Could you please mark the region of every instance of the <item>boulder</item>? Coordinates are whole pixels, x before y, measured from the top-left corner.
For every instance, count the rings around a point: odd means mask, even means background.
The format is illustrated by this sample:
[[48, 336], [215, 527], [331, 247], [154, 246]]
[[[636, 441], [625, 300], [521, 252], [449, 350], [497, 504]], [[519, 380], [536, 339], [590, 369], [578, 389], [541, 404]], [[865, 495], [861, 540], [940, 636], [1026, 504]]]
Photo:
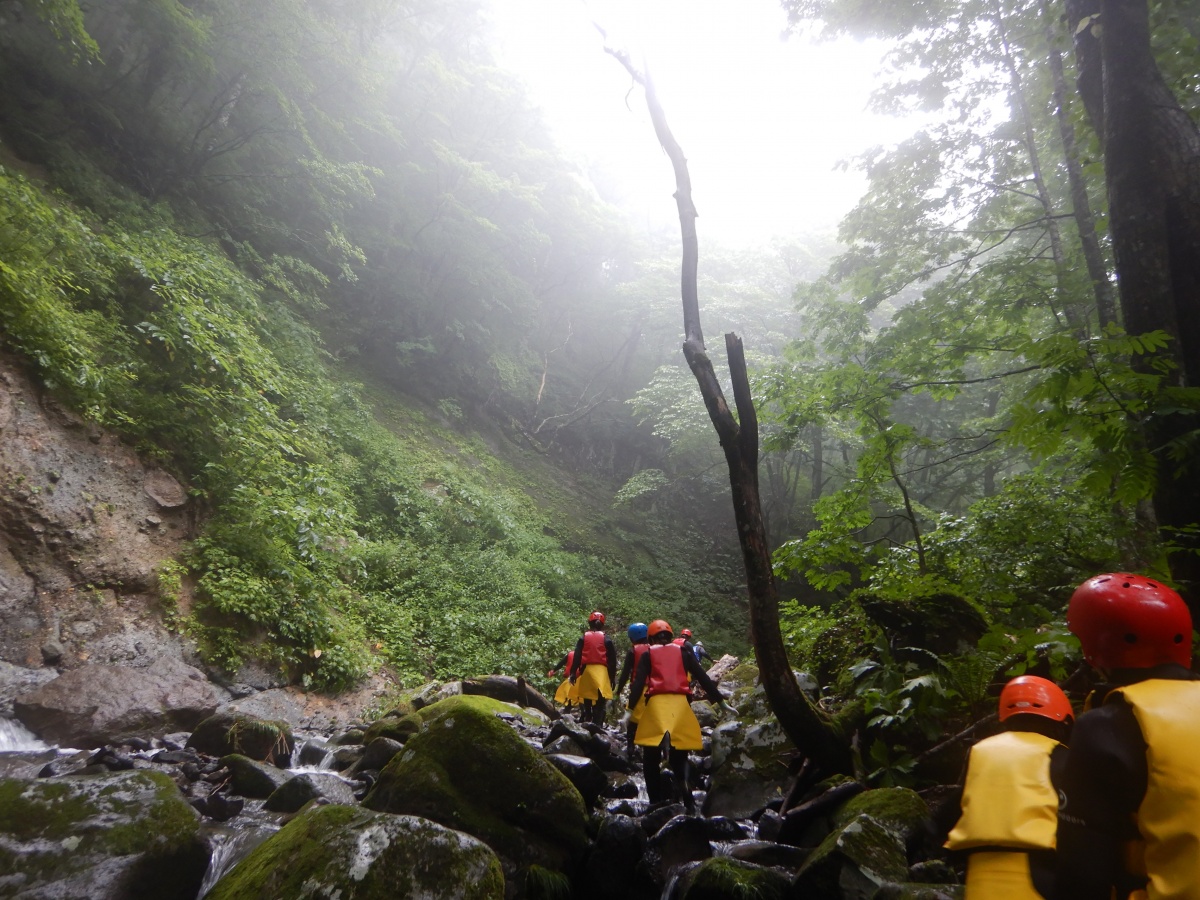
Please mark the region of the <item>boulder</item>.
[[718, 857], [705, 860], [686, 874], [675, 894], [683, 900], [727, 900], [731, 898], [752, 897], [756, 900], [783, 900], [788, 894], [790, 879], [781, 872], [745, 861], [724, 857]]
[[833, 828], [840, 828], [862, 815], [867, 815], [892, 833], [906, 847], [923, 834], [929, 814], [928, 806], [920, 796], [908, 788], [894, 787], [873, 789], [859, 794], [846, 802], [832, 816]]
[[299, 815], [255, 849], [219, 881], [207, 895], [207, 900], [390, 900], [397, 897], [418, 897], [430, 900], [502, 900], [506, 887], [499, 863], [488, 847], [471, 837], [420, 818], [374, 812], [351, 806], [314, 806]]
[[536, 710], [552, 720], [561, 719], [561, 714], [551, 702], [522, 678], [499, 675], [491, 675], [480, 678], [462, 680], [461, 691], [463, 695], [480, 695]]
[[866, 617], [878, 625], [901, 647], [919, 647], [939, 655], [972, 652], [989, 627], [989, 620], [977, 604], [961, 596], [946, 592], [937, 592], [901, 600], [881, 597], [869, 593], [858, 596], [859, 603]]
[[353, 805], [357, 802], [351, 786], [336, 774], [314, 773], [305, 773], [290, 778], [268, 796], [263, 809], [275, 812], [292, 813], [298, 811], [311, 801], [318, 800], [331, 804]]
[[369, 744], [379, 738], [385, 738], [402, 744], [419, 731], [421, 726], [421, 718], [412, 712], [397, 716], [392, 714], [385, 715], [371, 724], [366, 730], [361, 740], [362, 744]]
[[962, 900], [965, 896], [965, 887], [961, 885], [909, 883], [889, 884], [882, 885], [872, 900]]
[[237, 712], [223, 711], [208, 717], [198, 724], [185, 745], [212, 756], [222, 756], [236, 754], [284, 766], [288, 765], [295, 743], [291, 727], [284, 720], [265, 720]]
[[221, 765], [229, 769], [231, 780], [231, 788], [234, 793], [251, 798], [268, 798], [292, 777], [291, 773], [269, 764], [263, 763], [238, 754], [232, 754], [220, 758]]
[[147, 667], [137, 669], [106, 665], [93, 665], [69, 671], [29, 693], [19, 696], [14, 703], [15, 716], [43, 740], [65, 746], [91, 747], [151, 734], [192, 729], [223, 702], [226, 696], [199, 671], [172, 657], [163, 656]]
[[616, 898], [658, 898], [662, 892], [647, 878], [637, 879], [637, 864], [642, 860], [648, 838], [634, 817], [623, 815], [606, 815], [601, 818], [595, 841], [585, 866], [578, 888], [583, 900], [612, 900]]
[[893, 832], [867, 815], [860, 815], [841, 828], [833, 832], [813, 851], [793, 881], [794, 896], [801, 897], [807, 896], [848, 900], [872, 900], [882, 884], [902, 882], [907, 874], [907, 862], [903, 844]]
[[711, 780], [704, 808], [706, 814], [748, 819], [772, 800], [781, 797], [790, 780], [784, 757], [795, 749], [776, 720], [772, 718], [763, 722], [746, 723], [741, 721], [726, 722], [713, 731]]
[[191, 900], [197, 895], [209, 860], [209, 851], [199, 832], [199, 818], [167, 775], [152, 771], [129, 771], [92, 776], [51, 778], [34, 781], [0, 779], [0, 895], [35, 898], [88, 898], [92, 900], [130, 900], [151, 897], [161, 900]]
[[583, 798], [586, 805], [590, 808], [595, 805], [600, 795], [608, 786], [608, 778], [596, 763], [587, 757], [562, 754], [549, 754], [545, 757], [572, 782]]
[[699, 817], [681, 815], [672, 819], [649, 839], [641, 866], [656, 884], [665, 885], [675, 870], [684, 863], [708, 859], [713, 855], [706, 821]]
[[382, 770], [391, 759], [403, 749], [403, 744], [385, 737], [378, 737], [371, 741], [366, 747], [361, 758], [355, 763], [354, 772], [366, 770], [375, 771]]
[[[31, 693], [43, 685], [57, 678], [60, 674], [52, 668], [28, 668], [19, 666], [0, 660], [0, 718], [12, 719], [14, 715], [14, 699], [18, 696]], [[5, 589], [0, 582], [0, 593]]]
[[379, 811], [422, 816], [472, 835], [487, 843], [499, 855], [510, 885], [523, 885], [531, 865], [572, 875], [585, 854], [587, 814], [582, 797], [566, 777], [495, 715], [517, 708], [480, 696], [454, 696], [421, 710], [422, 730], [407, 741], [404, 750], [390, 761], [363, 802], [366, 807]]

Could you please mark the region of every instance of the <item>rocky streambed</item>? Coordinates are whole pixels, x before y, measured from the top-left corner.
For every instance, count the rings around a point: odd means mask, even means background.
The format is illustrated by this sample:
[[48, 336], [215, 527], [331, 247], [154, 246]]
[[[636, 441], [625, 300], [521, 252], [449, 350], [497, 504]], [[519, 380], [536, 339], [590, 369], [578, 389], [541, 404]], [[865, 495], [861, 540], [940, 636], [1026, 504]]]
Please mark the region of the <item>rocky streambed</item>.
[[[860, 898], [932, 900], [960, 895], [954, 872], [941, 858], [924, 799], [906, 788], [864, 790], [845, 779], [797, 785], [790, 746], [767, 711], [752, 668], [725, 661], [721, 683], [743, 714], [722, 723], [708, 704], [695, 704], [706, 735], [704, 752], [692, 755], [692, 798], [702, 812], [690, 815], [682, 797], [653, 808], [646, 802], [637, 762], [627, 758], [622, 734], [559, 716], [539, 694], [515, 679], [492, 678], [432, 685], [401, 695], [383, 716], [330, 728], [257, 716], [226, 703], [186, 731], [154, 730], [116, 735], [96, 748], [70, 752], [47, 749], [8, 719], [0, 721], [0, 898], [140, 898], [242, 900], [253, 898], [665, 898]], [[44, 686], [15, 701], [15, 711], [34, 710]]]

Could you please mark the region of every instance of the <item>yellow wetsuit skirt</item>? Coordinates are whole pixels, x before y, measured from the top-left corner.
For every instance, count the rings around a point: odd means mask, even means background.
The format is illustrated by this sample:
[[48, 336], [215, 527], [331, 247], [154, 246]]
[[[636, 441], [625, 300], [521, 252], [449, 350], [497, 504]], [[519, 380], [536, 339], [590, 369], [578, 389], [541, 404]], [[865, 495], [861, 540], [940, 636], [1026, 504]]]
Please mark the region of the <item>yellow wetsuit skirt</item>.
[[970, 900], [1045, 900], [1033, 884], [1028, 854], [1018, 851], [976, 851], [969, 855], [967, 865], [965, 895]]
[[562, 705], [572, 705], [579, 703], [579, 697], [575, 686], [571, 684], [569, 678], [565, 678], [557, 689], [554, 698], [555, 702]]
[[575, 689], [580, 700], [595, 701], [602, 697], [607, 700], [612, 698], [613, 693], [607, 667], [601, 664], [591, 664], [583, 668], [576, 680]]
[[644, 691], [636, 706], [629, 710], [630, 716], [630, 721], [634, 723], [638, 723], [646, 707], [646, 699]]
[[702, 737], [698, 721], [691, 709], [689, 698], [683, 694], [659, 694], [649, 698], [638, 721], [635, 743], [644, 746], [657, 746], [668, 732], [672, 748], [680, 750], [700, 750], [702, 746]]

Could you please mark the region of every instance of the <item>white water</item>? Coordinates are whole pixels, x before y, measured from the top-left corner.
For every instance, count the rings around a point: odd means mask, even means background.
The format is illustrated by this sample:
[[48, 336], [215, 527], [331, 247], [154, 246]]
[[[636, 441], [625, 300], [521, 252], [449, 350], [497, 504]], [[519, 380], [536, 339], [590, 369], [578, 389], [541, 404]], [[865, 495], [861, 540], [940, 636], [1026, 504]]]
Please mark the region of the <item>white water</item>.
[[279, 826], [272, 823], [253, 822], [239, 824], [236, 829], [229, 827], [212, 835], [212, 856], [198, 895], [197, 900], [202, 900], [218, 881], [255, 848], [278, 830]]
[[23, 752], [38, 752], [49, 749], [47, 745], [39, 740], [20, 723], [13, 719], [0, 718], [0, 753]]

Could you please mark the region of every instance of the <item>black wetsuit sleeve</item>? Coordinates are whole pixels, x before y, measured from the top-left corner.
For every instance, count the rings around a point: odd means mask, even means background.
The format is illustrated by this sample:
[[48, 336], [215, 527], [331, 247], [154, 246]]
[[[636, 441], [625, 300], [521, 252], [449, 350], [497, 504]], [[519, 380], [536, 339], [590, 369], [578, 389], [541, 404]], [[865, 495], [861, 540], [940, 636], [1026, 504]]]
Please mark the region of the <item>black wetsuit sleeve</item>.
[[611, 638], [605, 635], [604, 643], [605, 647], [608, 673], [610, 685], [616, 680], [617, 674], [616, 668], [617, 664], [616, 659], [616, 650]]
[[1081, 715], [1073, 730], [1070, 749], [1061, 773], [1057, 855], [1057, 899], [1062, 900], [1109, 900], [1115, 886], [1120, 897], [1137, 884], [1130, 884], [1122, 868], [1122, 843], [1138, 837], [1134, 817], [1147, 788], [1146, 746], [1134, 714], [1126, 704], [1117, 699]]
[[630, 708], [635, 706], [641, 697], [650, 676], [651, 668], [651, 662], [650, 653], [645, 653], [642, 657], [637, 666], [631, 687], [629, 704]]
[[582, 666], [582, 660], [584, 640], [581, 636], [576, 645], [574, 652], [575, 654], [571, 670], [568, 674], [568, 677], [572, 678], [576, 677], [581, 670]]
[[624, 658], [618, 682], [615, 691], [615, 695], [619, 696], [626, 683], [632, 674], [634, 653], [631, 647], [627, 652]]
[[722, 697], [715, 683], [708, 675], [700, 664], [691, 648], [691, 644], [684, 644], [681, 649], [683, 651], [681, 655], [685, 670], [692, 676], [693, 680], [699, 682], [704, 689], [709, 699], [714, 703], [722, 701]]

